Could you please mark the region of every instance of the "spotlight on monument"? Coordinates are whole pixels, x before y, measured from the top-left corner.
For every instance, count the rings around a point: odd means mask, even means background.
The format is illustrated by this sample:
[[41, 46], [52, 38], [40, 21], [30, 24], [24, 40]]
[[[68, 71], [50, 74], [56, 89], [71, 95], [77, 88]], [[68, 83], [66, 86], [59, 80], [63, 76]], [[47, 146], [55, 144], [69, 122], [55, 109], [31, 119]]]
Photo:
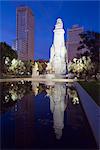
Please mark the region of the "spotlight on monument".
[[50, 59], [46, 69], [47, 70], [47, 74], [46, 77], [49, 78], [59, 77], [62, 78], [62, 77], [64, 78], [66, 74], [67, 70], [66, 63], [67, 65], [67, 50], [65, 46], [64, 35], [65, 32], [63, 28], [63, 23], [61, 19], [59, 18], [58, 18], [56, 23], [55, 28], [53, 32], [54, 32], [54, 36], [53, 43], [50, 49]]

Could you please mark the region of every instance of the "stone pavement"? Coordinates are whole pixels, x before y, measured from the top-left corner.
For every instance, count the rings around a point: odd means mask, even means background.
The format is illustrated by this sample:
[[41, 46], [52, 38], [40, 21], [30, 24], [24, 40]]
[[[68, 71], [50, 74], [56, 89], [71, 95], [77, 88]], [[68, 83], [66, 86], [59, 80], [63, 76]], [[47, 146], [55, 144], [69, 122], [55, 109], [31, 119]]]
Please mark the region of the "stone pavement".
[[99, 127], [100, 123], [100, 119], [99, 121], [100, 117], [100, 109], [99, 107], [91, 97], [83, 88], [78, 82], [75, 82], [74, 84], [77, 91], [79, 95], [80, 99], [81, 102], [86, 115], [90, 125], [93, 132], [93, 134], [95, 138], [98, 145], [99, 145], [100, 133], [100, 128], [99, 130], [100, 126]]
[[47, 81], [58, 82], [73, 82], [77, 80], [73, 79], [59, 79], [55, 78], [51, 79], [45, 78], [35, 77], [33, 78], [14, 78], [4, 79], [0, 79], [0, 82], [8, 82], [19, 81], [23, 81], [21, 80], [26, 81], [35, 81], [40, 82], [43, 81], [41, 82], [45, 81], [43, 82]]

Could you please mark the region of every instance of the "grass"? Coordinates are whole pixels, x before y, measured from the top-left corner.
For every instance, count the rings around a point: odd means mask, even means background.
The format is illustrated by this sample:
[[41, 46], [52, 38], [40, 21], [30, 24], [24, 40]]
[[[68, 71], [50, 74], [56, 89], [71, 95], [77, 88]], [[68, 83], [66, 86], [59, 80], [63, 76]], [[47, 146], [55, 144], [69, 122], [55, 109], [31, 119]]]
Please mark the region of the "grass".
[[96, 103], [96, 104], [100, 106], [99, 97], [99, 91], [100, 85], [100, 81], [86, 81], [88, 82], [84, 81], [81, 81], [79, 82], [80, 84], [87, 92], [93, 99]]

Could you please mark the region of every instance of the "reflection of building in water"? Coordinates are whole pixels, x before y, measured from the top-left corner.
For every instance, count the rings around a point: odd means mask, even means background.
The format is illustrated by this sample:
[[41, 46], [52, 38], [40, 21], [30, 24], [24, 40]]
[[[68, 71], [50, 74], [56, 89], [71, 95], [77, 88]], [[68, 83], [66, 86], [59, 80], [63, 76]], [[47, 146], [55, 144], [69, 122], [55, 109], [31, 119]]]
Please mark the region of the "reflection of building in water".
[[57, 82], [53, 88], [50, 88], [50, 90], [48, 94], [49, 94], [50, 98], [50, 107], [51, 111], [53, 114], [54, 128], [57, 140], [58, 139], [60, 139], [62, 135], [62, 130], [64, 127], [64, 111], [66, 107], [66, 97], [65, 99], [66, 93], [66, 85], [62, 84], [57, 84]]
[[[15, 113], [15, 121], [16, 125], [15, 136], [16, 134], [15, 139], [16, 145], [20, 146], [18, 145], [22, 146], [23, 142], [25, 147], [29, 144], [32, 143], [34, 136], [34, 127], [33, 129], [34, 125], [34, 113], [35, 115], [34, 108], [34, 100], [33, 95], [27, 95], [21, 100], [23, 101], [18, 101], [16, 105], [15, 106], [14, 111], [15, 111], [14, 115]], [[29, 134], [31, 138], [27, 138], [29, 137]], [[19, 136], [20, 134], [20, 138]]]

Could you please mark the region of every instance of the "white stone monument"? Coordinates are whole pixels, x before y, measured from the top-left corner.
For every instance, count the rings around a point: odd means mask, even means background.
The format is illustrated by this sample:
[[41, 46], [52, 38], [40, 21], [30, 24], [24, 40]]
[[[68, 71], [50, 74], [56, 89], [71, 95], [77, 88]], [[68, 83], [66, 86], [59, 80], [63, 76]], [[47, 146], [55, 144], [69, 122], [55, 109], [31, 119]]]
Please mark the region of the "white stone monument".
[[58, 18], [55, 26], [54, 33], [54, 38], [53, 43], [50, 50], [50, 62], [49, 62], [53, 71], [52, 74], [59, 75], [65, 75], [66, 73], [67, 67], [66, 69], [67, 63], [67, 51], [65, 45], [64, 38], [64, 34], [65, 32], [63, 28], [63, 23], [61, 19], [59, 18]]
[[32, 77], [35, 77], [39, 75], [38, 66], [38, 65], [35, 61], [35, 64], [33, 68], [32, 69]]

